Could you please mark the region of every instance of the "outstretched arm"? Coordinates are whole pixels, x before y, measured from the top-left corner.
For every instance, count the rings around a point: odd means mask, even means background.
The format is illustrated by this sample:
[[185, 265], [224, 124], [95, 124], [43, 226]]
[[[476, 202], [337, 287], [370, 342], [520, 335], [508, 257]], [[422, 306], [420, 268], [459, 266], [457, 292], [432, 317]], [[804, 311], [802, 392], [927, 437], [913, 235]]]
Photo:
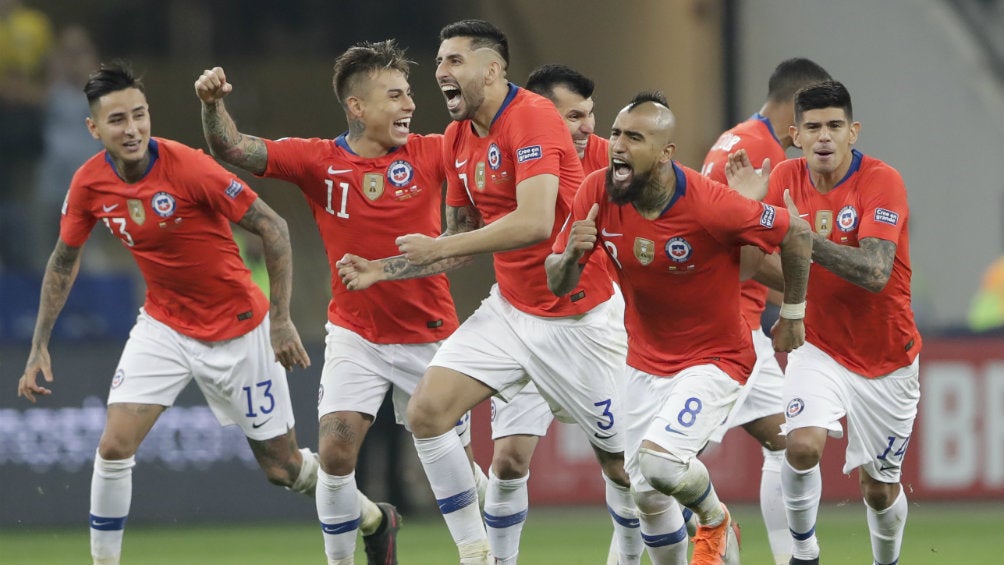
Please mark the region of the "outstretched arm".
[[263, 245], [263, 253], [269, 277], [270, 293], [270, 308], [271, 342], [277, 359], [288, 371], [297, 365], [303, 368], [310, 366], [310, 361], [291, 318], [289, 309], [292, 284], [292, 254], [287, 222], [278, 216], [263, 200], [257, 198], [239, 222], [241, 227], [261, 237]]
[[521, 181], [516, 188], [516, 208], [492, 223], [471, 231], [435, 238], [419, 234], [408, 234], [397, 239], [399, 249], [409, 262], [419, 265], [429, 264], [444, 259], [504, 251], [523, 248], [546, 240], [552, 233], [559, 184], [557, 176], [550, 174], [539, 174]]
[[[453, 270], [469, 263], [473, 260], [472, 255], [445, 259], [425, 265], [417, 265], [410, 263], [404, 255], [400, 255], [376, 260], [370, 260], [351, 254], [347, 254], [337, 262], [339, 276], [349, 290], [362, 290], [378, 282], [388, 280], [399, 280], [429, 276]], [[483, 226], [483, 219], [475, 206], [470, 205], [461, 207], [447, 206], [445, 211], [446, 223], [446, 230], [441, 237], [476, 230]]]
[[50, 395], [52, 391], [37, 384], [37, 376], [40, 371], [46, 382], [53, 382], [49, 352], [47, 348], [51, 333], [59, 314], [64, 306], [79, 270], [81, 247], [71, 247], [59, 239], [49, 259], [43, 279], [40, 300], [40, 304], [33, 335], [31, 348], [24, 372], [18, 383], [18, 396], [23, 396], [32, 403], [36, 402], [35, 394]]
[[213, 155], [223, 161], [257, 175], [263, 174], [267, 165], [267, 149], [261, 138], [241, 133], [224, 105], [223, 98], [232, 91], [233, 87], [226, 79], [225, 73], [221, 67], [216, 67], [210, 70], [205, 70], [195, 83], [196, 94], [202, 102], [202, 120], [204, 135]]

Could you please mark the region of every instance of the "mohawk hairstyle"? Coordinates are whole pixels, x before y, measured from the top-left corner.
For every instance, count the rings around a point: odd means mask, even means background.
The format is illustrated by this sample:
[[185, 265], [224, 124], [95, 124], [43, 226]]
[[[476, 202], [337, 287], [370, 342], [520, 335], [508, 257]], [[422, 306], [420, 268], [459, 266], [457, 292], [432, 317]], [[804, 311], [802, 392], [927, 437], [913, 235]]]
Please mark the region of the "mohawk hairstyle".
[[668, 109], [669, 107], [668, 102], [664, 94], [659, 90], [652, 91], [642, 91], [636, 94], [626, 107], [629, 112], [639, 105], [646, 102], [651, 102], [663, 105]]

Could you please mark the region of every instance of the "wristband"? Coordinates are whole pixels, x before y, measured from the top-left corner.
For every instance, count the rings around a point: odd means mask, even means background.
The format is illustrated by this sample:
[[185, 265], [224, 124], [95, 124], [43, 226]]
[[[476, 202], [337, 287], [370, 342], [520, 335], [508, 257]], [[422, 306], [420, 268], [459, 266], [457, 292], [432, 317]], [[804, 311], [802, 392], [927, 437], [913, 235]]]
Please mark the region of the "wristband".
[[806, 304], [804, 300], [803, 302], [796, 304], [783, 303], [780, 308], [779, 317], [792, 320], [799, 320], [805, 318]]

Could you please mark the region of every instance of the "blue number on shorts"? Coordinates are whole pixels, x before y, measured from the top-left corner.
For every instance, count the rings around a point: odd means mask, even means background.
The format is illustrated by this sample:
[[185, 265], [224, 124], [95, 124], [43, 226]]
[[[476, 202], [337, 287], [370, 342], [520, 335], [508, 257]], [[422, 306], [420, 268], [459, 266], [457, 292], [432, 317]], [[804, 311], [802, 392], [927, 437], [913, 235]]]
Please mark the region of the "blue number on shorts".
[[684, 408], [678, 415], [678, 421], [681, 426], [689, 428], [696, 422], [697, 416], [701, 411], [703, 407], [702, 401], [698, 398], [692, 397], [686, 400], [684, 404]]
[[[272, 383], [270, 379], [255, 384], [257, 388], [264, 388], [263, 394], [268, 401], [267, 407], [263, 405], [258, 407], [263, 414], [267, 414], [274, 410], [275, 404], [275, 399], [271, 392]], [[254, 410], [251, 391], [251, 387], [247, 386], [241, 388], [245, 395], [248, 410], [245, 415], [250, 418], [255, 418], [257, 415]]]
[[[882, 460], [887, 460], [889, 452], [893, 449], [895, 440], [898, 439], [894, 436], [887, 436], [888, 444], [883, 452], [877, 456], [877, 459]], [[911, 436], [907, 436], [899, 448], [893, 453], [893, 457], [902, 460], [906, 452]]]
[[610, 398], [593, 404], [597, 407], [603, 406], [604, 409], [600, 416], [606, 417], [607, 422], [598, 421], [597, 424], [601, 430], [609, 430], [614, 424], [614, 416], [610, 411], [612, 401]]

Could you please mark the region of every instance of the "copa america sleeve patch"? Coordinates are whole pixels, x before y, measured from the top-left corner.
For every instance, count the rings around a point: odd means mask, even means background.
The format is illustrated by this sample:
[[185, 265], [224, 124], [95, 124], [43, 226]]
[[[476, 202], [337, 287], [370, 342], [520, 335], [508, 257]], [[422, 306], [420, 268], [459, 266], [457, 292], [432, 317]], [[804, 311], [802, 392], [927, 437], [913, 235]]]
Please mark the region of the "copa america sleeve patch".
[[229, 198], [234, 199], [244, 190], [244, 185], [235, 179], [236, 180], [232, 180], [230, 184], [225, 191], [226, 196], [231, 197]]
[[535, 145], [517, 149], [516, 156], [519, 163], [538, 159], [542, 157], [542, 150], [540, 145]]
[[760, 222], [761, 226], [769, 229], [773, 228], [776, 216], [776, 212], [773, 206], [767, 204], [761, 203], [763, 210], [760, 218]]
[[884, 223], [894, 226], [898, 224], [899, 214], [890, 210], [882, 208], [878, 208], [875, 210], [874, 221]]

